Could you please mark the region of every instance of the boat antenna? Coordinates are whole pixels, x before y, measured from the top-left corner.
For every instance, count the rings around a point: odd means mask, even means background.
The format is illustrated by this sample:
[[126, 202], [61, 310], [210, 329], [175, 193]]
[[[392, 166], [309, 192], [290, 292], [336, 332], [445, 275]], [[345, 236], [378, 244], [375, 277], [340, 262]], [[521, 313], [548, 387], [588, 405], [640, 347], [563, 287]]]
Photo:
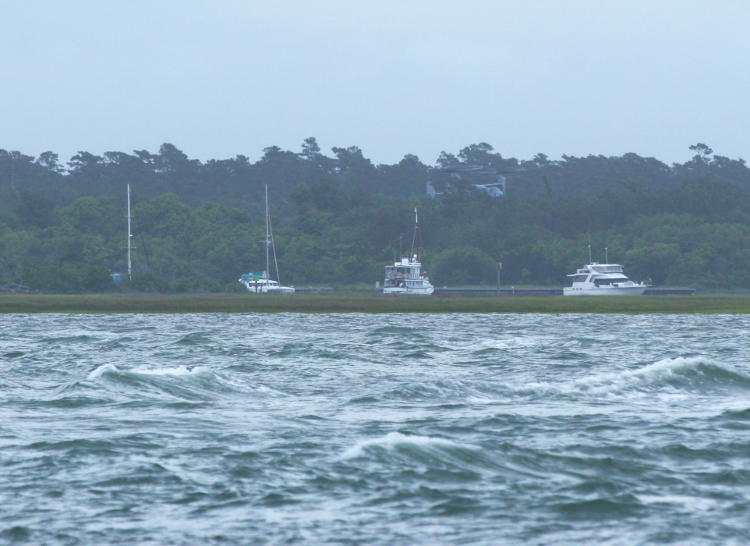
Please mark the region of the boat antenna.
[[592, 263], [592, 253], [591, 244], [589, 241], [588, 247], [589, 259], [589, 263]]
[[133, 238], [132, 229], [131, 201], [130, 198], [130, 186], [128, 183], [127, 186], [127, 253], [128, 280], [132, 281], [132, 261], [131, 257], [132, 243], [132, 236]]
[[412, 245], [411, 250], [411, 254], [414, 255], [415, 253], [418, 234], [418, 211], [416, 207], [414, 208], [415, 220], [415, 224]]
[[608, 249], [609, 248], [605, 247], [605, 263], [609, 264], [608, 255]]

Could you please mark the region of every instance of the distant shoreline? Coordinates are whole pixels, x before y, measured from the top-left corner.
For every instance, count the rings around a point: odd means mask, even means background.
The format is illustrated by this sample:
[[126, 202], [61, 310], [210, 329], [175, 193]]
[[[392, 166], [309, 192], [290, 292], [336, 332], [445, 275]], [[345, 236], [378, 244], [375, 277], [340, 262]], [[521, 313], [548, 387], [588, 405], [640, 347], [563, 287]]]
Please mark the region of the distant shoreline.
[[258, 296], [242, 293], [229, 294], [0, 294], [0, 313], [192, 313], [278, 313], [282, 312], [305, 313], [623, 313], [632, 314], [731, 313], [750, 314], [750, 295], [721, 294], [681, 296], [577, 297], [453, 297], [449, 298], [412, 296], [408, 297], [354, 294], [271, 296]]

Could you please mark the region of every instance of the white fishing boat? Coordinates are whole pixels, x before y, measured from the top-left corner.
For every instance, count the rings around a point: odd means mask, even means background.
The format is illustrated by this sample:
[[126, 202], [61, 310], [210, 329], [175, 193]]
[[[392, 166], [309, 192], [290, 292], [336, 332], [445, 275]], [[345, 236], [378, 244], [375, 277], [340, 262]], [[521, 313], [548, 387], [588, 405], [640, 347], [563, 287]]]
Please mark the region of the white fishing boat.
[[642, 282], [638, 283], [631, 280], [624, 274], [622, 265], [592, 262], [581, 267], [574, 274], [566, 275], [572, 279], [571, 286], [563, 288], [563, 296], [587, 296], [602, 295], [606, 296], [625, 295], [642, 295], [650, 285]]
[[266, 253], [266, 267], [264, 271], [260, 272], [251, 272], [241, 275], [238, 281], [245, 286], [250, 293], [257, 294], [294, 294], [295, 288], [291, 286], [283, 286], [278, 280], [271, 279], [270, 274], [270, 257], [272, 252], [276, 273], [277, 279], [279, 278], [278, 265], [270, 218], [268, 196], [268, 187], [266, 184], [265, 189], [265, 211], [266, 233], [265, 241]]
[[425, 274], [421, 273], [421, 265], [416, 254], [409, 257], [405, 257], [391, 265], [385, 267], [385, 276], [383, 292], [385, 294], [424, 295], [430, 295], [434, 293], [434, 288]]
[[426, 274], [421, 271], [421, 263], [415, 250], [416, 246], [418, 230], [418, 216], [417, 209], [415, 209], [415, 226], [414, 235], [412, 243], [412, 252], [399, 260], [395, 261], [393, 265], [385, 266], [385, 278], [383, 288], [383, 294], [410, 295], [430, 295], [434, 293], [434, 288]]

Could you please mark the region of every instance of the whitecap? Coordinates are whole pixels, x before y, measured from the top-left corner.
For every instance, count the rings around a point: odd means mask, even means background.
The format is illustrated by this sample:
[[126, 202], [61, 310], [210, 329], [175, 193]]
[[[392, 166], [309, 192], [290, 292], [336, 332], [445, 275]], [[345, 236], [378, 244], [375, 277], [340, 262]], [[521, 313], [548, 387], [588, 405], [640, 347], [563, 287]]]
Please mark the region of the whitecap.
[[91, 380], [96, 379], [107, 373], [119, 373], [120, 369], [116, 366], [112, 364], [105, 364], [99, 366], [88, 374], [88, 379]]
[[348, 459], [361, 457], [368, 448], [377, 447], [390, 450], [403, 446], [434, 447], [453, 447], [451, 448], [463, 447], [454, 442], [443, 438], [412, 435], [407, 435], [397, 432], [390, 432], [384, 437], [373, 439], [363, 440], [350, 447], [342, 454], [341, 459]]
[[106, 374], [132, 374], [154, 376], [169, 376], [173, 377], [192, 376], [201, 376], [210, 375], [211, 371], [204, 367], [198, 366], [194, 367], [182, 366], [162, 368], [148, 368], [144, 367], [124, 370], [113, 364], [104, 364], [91, 371], [88, 375], [89, 380], [97, 379]]
[[199, 366], [195, 367], [177, 366], [178, 367], [158, 368], [137, 368], [130, 371], [133, 373], [144, 375], [169, 376], [205, 375], [207, 375], [211, 373], [209, 369]]
[[528, 382], [514, 390], [519, 393], [541, 395], [564, 395], [578, 394], [582, 392], [600, 395], [605, 394], [616, 394], [630, 389], [671, 387], [684, 388], [692, 377], [702, 377], [702, 381], [727, 382], [733, 378], [750, 382], [750, 376], [731, 365], [714, 361], [702, 356], [680, 357], [662, 359], [639, 368], [604, 373], [581, 378], [562, 383]]
[[638, 499], [645, 504], [667, 504], [680, 505], [692, 511], [706, 511], [715, 508], [718, 504], [717, 500], [707, 498], [684, 495], [637, 495]]
[[711, 361], [703, 357], [677, 357], [663, 359], [638, 369], [606, 374], [577, 380], [574, 384], [582, 389], [596, 392], [610, 390], [611, 386], [617, 389], [631, 386], [660, 384], [676, 376], [683, 375], [687, 372], [695, 372], [706, 373], [701, 367], [706, 366], [727, 373], [739, 376], [744, 379], [750, 379], [743, 373], [731, 366]]

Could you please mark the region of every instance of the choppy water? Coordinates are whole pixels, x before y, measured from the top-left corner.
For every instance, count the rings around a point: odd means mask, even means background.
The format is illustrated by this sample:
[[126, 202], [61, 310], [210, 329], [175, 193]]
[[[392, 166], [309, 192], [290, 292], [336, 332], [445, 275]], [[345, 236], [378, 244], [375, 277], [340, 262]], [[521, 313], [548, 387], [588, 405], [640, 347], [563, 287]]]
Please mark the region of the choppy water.
[[430, 544], [455, 543], [605, 544], [662, 543], [725, 544], [750, 542], [750, 318], [742, 316], [488, 315], [4, 315], [0, 325], [0, 542], [83, 544], [314, 543]]

